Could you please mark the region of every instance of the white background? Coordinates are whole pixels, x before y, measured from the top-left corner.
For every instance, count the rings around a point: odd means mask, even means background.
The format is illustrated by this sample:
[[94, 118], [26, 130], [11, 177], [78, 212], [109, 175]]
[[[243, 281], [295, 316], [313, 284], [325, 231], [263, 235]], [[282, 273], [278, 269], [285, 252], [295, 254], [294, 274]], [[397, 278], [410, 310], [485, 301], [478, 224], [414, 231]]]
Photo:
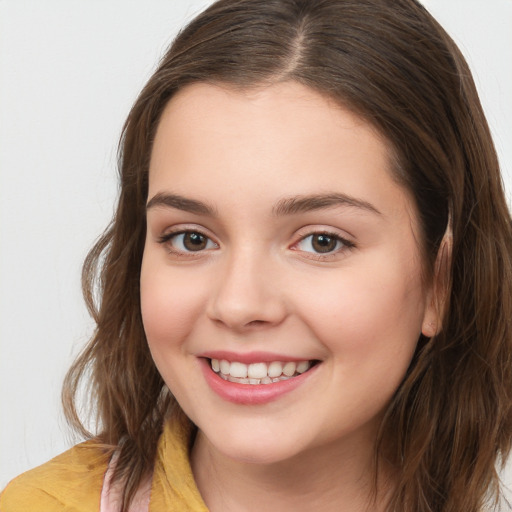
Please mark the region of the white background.
[[[0, 0], [0, 489], [14, 476], [52, 457], [75, 443], [60, 413], [60, 387], [66, 369], [93, 328], [83, 305], [80, 289], [80, 267], [88, 249], [110, 219], [117, 190], [115, 168], [117, 140], [129, 108], [178, 28], [209, 4], [209, 0], [44, 0]], [[508, 197], [512, 191], [512, 0], [427, 0], [423, 1], [460, 45], [474, 72], [502, 162]], [[504, 479], [512, 484], [512, 473]]]

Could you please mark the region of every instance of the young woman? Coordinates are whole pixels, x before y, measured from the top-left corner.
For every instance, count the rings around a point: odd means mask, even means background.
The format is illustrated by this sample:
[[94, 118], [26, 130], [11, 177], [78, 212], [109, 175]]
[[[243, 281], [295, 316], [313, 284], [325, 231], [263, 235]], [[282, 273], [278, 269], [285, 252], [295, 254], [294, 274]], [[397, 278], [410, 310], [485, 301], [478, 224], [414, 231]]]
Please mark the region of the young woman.
[[[499, 479], [495, 468], [511, 450], [511, 226], [494, 148], [468, 67], [451, 39], [415, 0], [220, 0], [199, 16], [180, 34], [138, 98], [126, 122], [121, 148], [121, 193], [114, 221], [85, 261], [84, 276], [87, 303], [98, 325], [95, 336], [67, 375], [63, 398], [70, 422], [82, 432], [75, 399], [81, 381], [88, 378], [100, 428], [90, 440], [11, 482], [0, 501], [0, 510], [245, 511], [259, 510], [432, 511], [482, 511], [499, 502]], [[100, 290], [100, 302], [94, 303], [96, 285]]]

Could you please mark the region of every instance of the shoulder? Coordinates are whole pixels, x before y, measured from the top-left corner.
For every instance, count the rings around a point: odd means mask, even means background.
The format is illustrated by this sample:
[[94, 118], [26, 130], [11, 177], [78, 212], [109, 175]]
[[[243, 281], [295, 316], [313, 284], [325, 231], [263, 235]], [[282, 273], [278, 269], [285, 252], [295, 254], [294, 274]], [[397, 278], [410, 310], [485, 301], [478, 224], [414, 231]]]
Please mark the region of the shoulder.
[[74, 447], [46, 463], [23, 474], [11, 481], [0, 495], [0, 512], [90, 512], [99, 510], [100, 498], [103, 480], [108, 464], [109, 456], [95, 441], [87, 441]]

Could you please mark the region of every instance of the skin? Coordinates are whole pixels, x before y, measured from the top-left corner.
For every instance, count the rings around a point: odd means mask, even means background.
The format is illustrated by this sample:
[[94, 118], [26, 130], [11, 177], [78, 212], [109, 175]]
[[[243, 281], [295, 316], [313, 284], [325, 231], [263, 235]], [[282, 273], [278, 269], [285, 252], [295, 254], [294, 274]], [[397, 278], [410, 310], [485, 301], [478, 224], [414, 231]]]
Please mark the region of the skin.
[[[192, 468], [202, 496], [211, 510], [364, 510], [369, 496], [373, 443], [380, 416], [406, 373], [422, 329], [427, 334], [436, 320], [430, 288], [423, 284], [419, 229], [415, 207], [409, 193], [391, 177], [389, 145], [368, 123], [313, 91], [295, 83], [286, 82], [243, 92], [220, 86], [197, 84], [184, 88], [167, 105], [158, 128], [150, 162], [148, 201], [160, 194], [172, 194], [206, 203], [216, 215], [153, 203], [147, 211], [147, 235], [141, 271], [141, 300], [143, 321], [153, 359], [172, 393], [199, 430], [191, 455]], [[313, 374], [292, 391], [266, 404], [240, 405], [221, 398], [208, 385], [201, 370], [199, 355], [209, 350], [225, 350], [239, 354], [260, 351], [283, 354], [291, 358], [320, 361]], [[286, 198], [335, 193], [353, 198], [359, 205], [341, 203], [300, 212], [276, 213], [276, 206]], [[203, 250], [187, 251], [179, 234], [161, 243], [162, 236], [184, 231], [204, 233], [208, 240]], [[327, 232], [343, 239], [331, 252], [317, 253], [310, 234]], [[380, 488], [378, 503], [382, 504], [385, 488]]]

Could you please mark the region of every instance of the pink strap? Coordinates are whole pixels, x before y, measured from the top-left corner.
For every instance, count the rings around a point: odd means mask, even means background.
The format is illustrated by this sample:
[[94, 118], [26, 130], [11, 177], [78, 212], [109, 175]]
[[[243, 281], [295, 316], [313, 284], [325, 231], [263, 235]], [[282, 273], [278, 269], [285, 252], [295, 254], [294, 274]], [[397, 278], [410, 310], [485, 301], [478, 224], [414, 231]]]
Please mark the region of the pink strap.
[[[100, 508], [100, 512], [119, 512], [121, 500], [121, 487], [118, 482], [111, 486], [111, 482], [117, 459], [117, 454], [113, 454], [105, 475], [101, 495]], [[128, 512], [148, 512], [150, 499], [152, 478], [150, 477], [143, 481], [137, 491]]]

